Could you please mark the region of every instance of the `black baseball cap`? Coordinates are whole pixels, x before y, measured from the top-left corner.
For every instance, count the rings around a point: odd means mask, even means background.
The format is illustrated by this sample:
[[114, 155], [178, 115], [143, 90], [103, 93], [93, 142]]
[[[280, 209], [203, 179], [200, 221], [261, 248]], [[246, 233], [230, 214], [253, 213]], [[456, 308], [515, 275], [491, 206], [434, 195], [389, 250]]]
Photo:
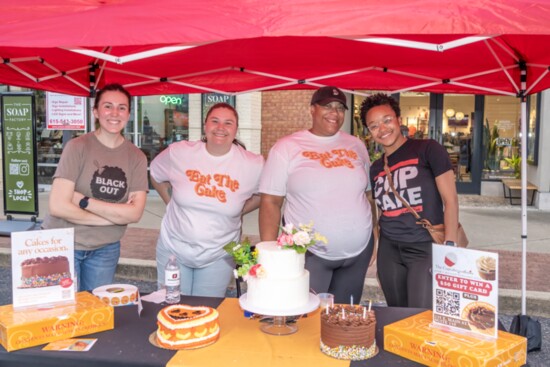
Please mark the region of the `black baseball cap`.
[[339, 88], [332, 86], [326, 86], [317, 90], [313, 95], [311, 101], [311, 105], [316, 104], [325, 105], [331, 102], [336, 101], [342, 103], [345, 108], [348, 109], [347, 104], [346, 96]]

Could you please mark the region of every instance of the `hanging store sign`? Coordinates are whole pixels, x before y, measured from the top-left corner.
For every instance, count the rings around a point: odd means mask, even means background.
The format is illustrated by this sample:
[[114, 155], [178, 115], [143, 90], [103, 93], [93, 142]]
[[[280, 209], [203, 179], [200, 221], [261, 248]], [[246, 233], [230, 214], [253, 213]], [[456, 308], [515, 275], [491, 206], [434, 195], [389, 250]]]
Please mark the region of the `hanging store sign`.
[[206, 117], [208, 110], [214, 105], [218, 103], [226, 103], [234, 107], [235, 107], [235, 96], [218, 93], [207, 93], [202, 95], [202, 118], [203, 124]]
[[84, 131], [86, 127], [86, 98], [56, 93], [49, 92], [46, 94], [47, 108], [46, 107], [47, 114], [46, 119], [47, 129], [56, 130], [80, 130]]

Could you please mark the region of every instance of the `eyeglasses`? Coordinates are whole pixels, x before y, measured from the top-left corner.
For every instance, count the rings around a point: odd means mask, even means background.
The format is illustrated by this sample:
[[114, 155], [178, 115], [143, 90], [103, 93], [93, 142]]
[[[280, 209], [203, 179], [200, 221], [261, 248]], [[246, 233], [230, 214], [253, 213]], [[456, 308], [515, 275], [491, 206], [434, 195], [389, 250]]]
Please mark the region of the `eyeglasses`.
[[385, 126], [387, 126], [391, 124], [396, 118], [397, 117], [391, 116], [385, 116], [385, 117], [372, 124], [367, 126], [367, 127], [370, 132], [374, 132], [378, 130], [382, 124]]
[[335, 103], [331, 103], [324, 105], [319, 105], [322, 109], [328, 112], [333, 111], [331, 110], [336, 110], [337, 113], [343, 113], [345, 112], [345, 108], [342, 104], [338, 102], [333, 102]]

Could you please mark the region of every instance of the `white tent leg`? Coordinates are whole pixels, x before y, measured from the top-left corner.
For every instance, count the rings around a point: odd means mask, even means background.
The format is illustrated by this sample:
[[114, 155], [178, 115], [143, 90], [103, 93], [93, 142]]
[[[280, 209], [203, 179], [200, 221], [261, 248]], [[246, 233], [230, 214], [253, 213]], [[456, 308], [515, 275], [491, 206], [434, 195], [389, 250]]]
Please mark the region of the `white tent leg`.
[[[522, 230], [522, 288], [521, 301], [522, 315], [526, 315], [526, 276], [527, 263], [526, 259], [527, 255], [527, 109], [526, 96], [521, 96], [521, 122], [520, 126], [521, 134], [521, 208]], [[521, 88], [524, 92], [526, 89], [526, 70], [524, 67], [521, 72]]]

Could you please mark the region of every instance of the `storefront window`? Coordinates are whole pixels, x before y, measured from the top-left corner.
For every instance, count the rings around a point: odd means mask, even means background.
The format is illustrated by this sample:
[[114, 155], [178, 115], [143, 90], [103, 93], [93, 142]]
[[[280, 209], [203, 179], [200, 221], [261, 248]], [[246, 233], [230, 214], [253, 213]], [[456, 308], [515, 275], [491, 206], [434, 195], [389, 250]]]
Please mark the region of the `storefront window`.
[[449, 154], [453, 170], [457, 181], [467, 182], [471, 182], [472, 150], [472, 134], [474, 121], [475, 99], [475, 95], [465, 95], [445, 94], [443, 98], [442, 120], [442, 143]]
[[189, 101], [187, 93], [178, 95], [160, 95], [141, 97], [138, 99], [137, 124], [129, 122], [125, 131], [125, 135], [129, 140], [134, 140], [134, 129], [138, 130], [137, 144], [146, 155], [149, 163], [165, 148], [170, 144], [174, 142], [189, 139], [189, 119], [188, 115], [189, 107]]
[[[60, 130], [48, 129], [46, 121], [47, 114], [46, 95], [45, 91], [34, 90], [36, 110], [36, 132], [37, 154], [37, 176], [38, 184], [47, 185], [51, 185], [55, 171], [65, 144], [72, 138], [82, 135], [86, 131], [78, 130]], [[88, 123], [86, 125], [89, 129], [90, 124]]]
[[[173, 142], [183, 140], [188, 140], [189, 134], [189, 120], [188, 116], [189, 100], [187, 93], [180, 95], [161, 95], [142, 97], [135, 97], [132, 104], [132, 112], [128, 123], [123, 133], [126, 139], [136, 144], [146, 155], [149, 163], [166, 147]], [[86, 132], [74, 130], [47, 130], [46, 121], [47, 115], [46, 92], [34, 90], [36, 109], [37, 176], [39, 185], [51, 185], [53, 175], [57, 167], [64, 146], [69, 140]], [[1, 85], [0, 90], [5, 92], [28, 91], [30, 89]], [[90, 117], [88, 112], [87, 131], [93, 129], [93, 121], [89, 121]], [[88, 100], [90, 109], [94, 100]]]
[[370, 95], [374, 93], [378, 93], [378, 91], [369, 91], [366, 90], [357, 92], [365, 95], [354, 94], [353, 97], [353, 113], [352, 134], [356, 136], [366, 144], [371, 162], [373, 162], [381, 156], [383, 152], [381, 147], [379, 147], [377, 143], [375, 143], [367, 129], [363, 125], [361, 120], [360, 113], [361, 104], [365, 99], [366, 95]]
[[483, 136], [483, 148], [485, 152], [484, 165], [482, 179], [497, 179], [513, 177], [516, 175], [519, 167], [518, 161], [520, 154], [519, 138], [520, 128], [520, 102], [518, 98], [509, 96], [485, 96]]
[[[429, 128], [430, 97], [429, 93], [413, 92], [404, 92], [399, 95], [399, 103], [401, 111], [402, 124], [401, 129], [402, 133], [409, 138], [416, 139], [427, 139], [429, 136], [428, 126]], [[369, 133], [363, 126], [360, 117], [360, 106], [366, 96], [354, 95], [354, 106], [353, 129], [354, 135], [364, 140], [368, 148], [371, 161], [378, 159], [382, 155], [382, 150], [374, 141]], [[375, 93], [380, 93], [380, 91], [360, 91], [369, 95]]]
[[527, 161], [529, 164], [538, 165], [538, 141], [539, 119], [539, 114], [537, 113], [540, 107], [540, 97], [537, 93], [537, 95], [531, 95], [528, 100], [528, 110], [527, 141]]
[[429, 93], [413, 92], [405, 92], [400, 94], [399, 103], [401, 109], [402, 125], [402, 133], [410, 138], [419, 139], [425, 139], [429, 138], [429, 122], [430, 100]]

